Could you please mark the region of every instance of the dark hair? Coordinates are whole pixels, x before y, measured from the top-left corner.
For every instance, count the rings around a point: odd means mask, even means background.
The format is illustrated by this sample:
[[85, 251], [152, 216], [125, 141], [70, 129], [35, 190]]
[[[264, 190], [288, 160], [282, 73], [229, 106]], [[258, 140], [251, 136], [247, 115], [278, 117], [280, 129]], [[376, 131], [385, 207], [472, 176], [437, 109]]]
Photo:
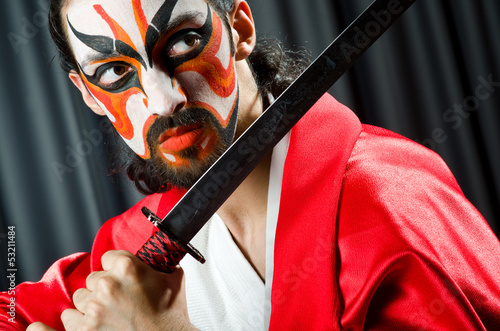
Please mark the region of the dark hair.
[[48, 25], [50, 34], [56, 46], [59, 53], [61, 67], [68, 72], [72, 70], [79, 71], [78, 66], [75, 59], [67, 37], [63, 16], [62, 17], [63, 8], [68, 0], [51, 0], [48, 16]]
[[[309, 54], [306, 50], [296, 51], [286, 50], [276, 38], [258, 38], [254, 49], [247, 59], [255, 79], [265, 107], [269, 106], [268, 93], [276, 97], [280, 95], [306, 67], [309, 62]], [[68, 0], [51, 0], [48, 20], [50, 33], [59, 52], [61, 67], [67, 71], [74, 70], [80, 72], [68, 40], [62, 12]], [[123, 166], [119, 167], [119, 170], [126, 168], [129, 178], [133, 180], [138, 190], [145, 194], [149, 194], [168, 190], [169, 186], [162, 185], [147, 177], [144, 160], [133, 153], [126, 153], [130, 155]], [[233, 9], [234, 0], [206, 0], [224, 20], [224, 24], [228, 27], [227, 13]], [[116, 173], [117, 168], [112, 171]]]

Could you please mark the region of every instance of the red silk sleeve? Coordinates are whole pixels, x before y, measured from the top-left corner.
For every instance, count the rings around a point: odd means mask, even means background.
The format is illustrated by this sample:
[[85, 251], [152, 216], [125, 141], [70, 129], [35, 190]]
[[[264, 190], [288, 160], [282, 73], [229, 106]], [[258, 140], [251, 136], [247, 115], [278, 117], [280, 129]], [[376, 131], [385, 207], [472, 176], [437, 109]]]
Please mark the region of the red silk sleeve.
[[436, 154], [406, 139], [373, 127], [365, 127], [354, 149], [346, 170], [339, 212], [338, 229], [339, 286], [341, 294], [342, 326], [347, 329], [380, 329], [403, 330], [415, 329], [444, 330], [469, 330], [500, 329], [500, 243], [478, 211], [465, 198], [449, 170]]
[[[85, 281], [87, 276], [90, 272], [90, 253], [79, 253], [71, 255], [59, 260], [51, 266], [40, 281], [35, 283], [27, 282], [20, 284], [14, 288], [14, 292], [4, 292], [0, 293], [0, 330], [25, 330], [30, 323], [40, 321], [48, 325], [57, 330], [63, 330], [63, 326], [60, 318], [62, 311], [68, 308], [74, 308], [72, 301], [72, 295], [78, 288], [85, 287]], [[12, 303], [12, 298], [14, 298], [14, 308], [11, 312]], [[14, 312], [16, 315], [8, 314]]]

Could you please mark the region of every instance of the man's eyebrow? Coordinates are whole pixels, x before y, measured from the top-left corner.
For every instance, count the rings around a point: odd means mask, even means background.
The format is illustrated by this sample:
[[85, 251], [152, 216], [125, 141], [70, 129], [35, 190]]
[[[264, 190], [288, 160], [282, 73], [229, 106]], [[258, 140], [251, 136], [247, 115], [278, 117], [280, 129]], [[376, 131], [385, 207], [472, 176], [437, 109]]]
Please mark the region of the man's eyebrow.
[[[205, 13], [198, 11], [188, 11], [181, 14], [170, 20], [170, 13], [161, 11], [155, 17], [150, 24], [146, 35], [145, 46], [146, 52], [148, 56], [150, 66], [152, 67], [152, 52], [161, 37], [167, 34], [171, 31], [179, 27], [185, 22], [189, 21], [193, 21], [197, 18], [205, 15]], [[210, 9], [207, 3], [207, 15], [210, 15]]]
[[88, 35], [80, 32], [75, 29], [68, 18], [67, 19], [69, 26], [73, 33], [79, 40], [90, 48], [96, 51], [99, 54], [94, 54], [86, 58], [82, 62], [82, 66], [87, 66], [89, 62], [103, 60], [110, 57], [123, 55], [135, 59], [146, 68], [146, 64], [140, 55], [132, 46], [127, 44], [120, 40], [111, 38], [106, 36], [100, 36]]
[[98, 62], [109, 59], [109, 58], [118, 57], [119, 57], [123, 55], [113, 50], [110, 51], [112, 52], [108, 52], [104, 53], [99, 52], [85, 56], [83, 60], [81, 62], [81, 67], [83, 68], [96, 62]]
[[177, 28], [185, 22], [188, 21], [192, 21], [199, 17], [204, 15], [204, 13], [197, 11], [189, 11], [178, 16], [173, 19], [164, 26], [163, 29], [159, 30], [160, 35], [163, 35]]

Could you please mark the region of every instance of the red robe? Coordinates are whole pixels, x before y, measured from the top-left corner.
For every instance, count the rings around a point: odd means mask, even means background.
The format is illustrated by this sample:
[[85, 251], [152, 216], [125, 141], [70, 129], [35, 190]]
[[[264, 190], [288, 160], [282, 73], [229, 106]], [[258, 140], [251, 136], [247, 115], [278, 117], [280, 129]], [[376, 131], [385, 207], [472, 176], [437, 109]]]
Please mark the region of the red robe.
[[[362, 125], [351, 111], [326, 94], [292, 130], [285, 166], [276, 238], [270, 329], [280, 330], [398, 329], [477, 330], [500, 330], [500, 243], [479, 213], [465, 198], [451, 173], [439, 156], [414, 142], [383, 129]], [[182, 195], [182, 191], [174, 191], [149, 196], [123, 214], [107, 222], [96, 236], [91, 253], [79, 253], [64, 258], [55, 263], [38, 283], [23, 283], [16, 287], [14, 297], [7, 292], [0, 295], [0, 329], [24, 330], [29, 323], [41, 321], [61, 331], [60, 313], [66, 308], [72, 307], [71, 296], [75, 290], [84, 286], [86, 277], [91, 271], [101, 270], [100, 258], [105, 251], [122, 248], [135, 254], [155, 230], [139, 211], [143, 205], [164, 217]], [[9, 302], [15, 298], [15, 323], [9, 323]]]

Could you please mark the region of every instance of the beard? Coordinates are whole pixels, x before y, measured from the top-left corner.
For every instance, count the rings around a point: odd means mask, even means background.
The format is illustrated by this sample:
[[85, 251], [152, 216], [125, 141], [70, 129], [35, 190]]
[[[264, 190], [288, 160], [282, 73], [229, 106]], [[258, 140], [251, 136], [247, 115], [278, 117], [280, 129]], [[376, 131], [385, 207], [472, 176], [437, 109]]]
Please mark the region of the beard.
[[[206, 109], [200, 108], [183, 109], [171, 115], [158, 117], [153, 123], [148, 131], [146, 139], [152, 156], [148, 159], [143, 159], [134, 154], [127, 167], [127, 174], [134, 182], [139, 191], [145, 194], [165, 192], [173, 188], [189, 189], [224, 152], [230, 145], [234, 139], [238, 110], [237, 101], [236, 106], [233, 110], [228, 125], [224, 128], [214, 115]], [[212, 128], [216, 134], [213, 148], [208, 155], [198, 156], [203, 152], [198, 143], [194, 146], [187, 148], [179, 153], [180, 157], [188, 161], [185, 166], [173, 165], [162, 156], [158, 144], [160, 136], [167, 130], [181, 126], [193, 125], [194, 124], [201, 124], [206, 127]]]

